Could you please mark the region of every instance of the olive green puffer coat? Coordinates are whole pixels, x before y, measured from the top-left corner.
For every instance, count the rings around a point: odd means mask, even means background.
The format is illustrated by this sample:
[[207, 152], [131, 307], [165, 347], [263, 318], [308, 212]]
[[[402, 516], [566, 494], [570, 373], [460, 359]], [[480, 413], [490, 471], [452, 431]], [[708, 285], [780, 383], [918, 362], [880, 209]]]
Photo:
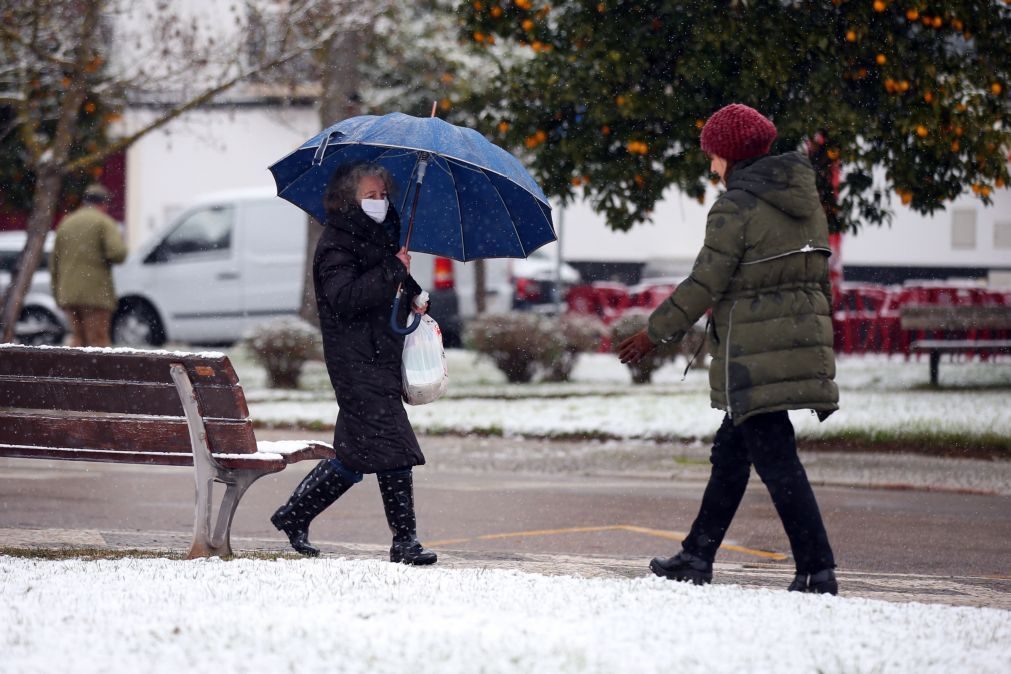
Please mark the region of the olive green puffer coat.
[[827, 225], [816, 191], [814, 173], [807, 158], [797, 152], [776, 156], [766, 156], [738, 163], [728, 176], [727, 191], [720, 196], [708, 214], [704, 245], [695, 262], [692, 273], [650, 316], [648, 334], [654, 342], [678, 342], [710, 306], [714, 309], [709, 331], [711, 403], [729, 414], [735, 425], [755, 414], [792, 409], [813, 409], [822, 420], [838, 408], [838, 389], [833, 380], [835, 375], [828, 258], [830, 254]]

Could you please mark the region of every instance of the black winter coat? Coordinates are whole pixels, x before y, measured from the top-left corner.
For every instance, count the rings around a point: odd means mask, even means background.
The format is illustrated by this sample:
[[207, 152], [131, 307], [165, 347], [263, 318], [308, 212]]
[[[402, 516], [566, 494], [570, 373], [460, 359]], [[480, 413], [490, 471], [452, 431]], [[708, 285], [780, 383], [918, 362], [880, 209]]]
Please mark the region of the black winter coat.
[[367, 473], [403, 468], [426, 463], [402, 403], [401, 365], [404, 337], [391, 331], [389, 320], [397, 285], [404, 283], [399, 324], [404, 325], [413, 298], [422, 290], [396, 257], [400, 227], [398, 215], [391, 208], [386, 221], [396, 233], [396, 240], [356, 206], [351, 211], [329, 219], [316, 248], [313, 265], [315, 291], [322, 332], [325, 359], [339, 407], [334, 436], [336, 456], [348, 468]]

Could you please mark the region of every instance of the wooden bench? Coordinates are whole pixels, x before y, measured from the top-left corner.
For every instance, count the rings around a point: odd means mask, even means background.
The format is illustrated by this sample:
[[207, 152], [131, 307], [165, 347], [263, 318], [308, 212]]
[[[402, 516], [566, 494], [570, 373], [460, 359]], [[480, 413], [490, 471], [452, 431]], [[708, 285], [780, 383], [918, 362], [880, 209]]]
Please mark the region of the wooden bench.
[[990, 306], [953, 306], [913, 305], [900, 308], [901, 329], [924, 332], [924, 337], [913, 339], [910, 344], [911, 353], [929, 353], [930, 383], [937, 386], [941, 354], [1011, 355], [1011, 339], [992, 339], [982, 335], [1011, 331], [1011, 306], [996, 305]]
[[[231, 556], [230, 531], [235, 510], [248, 487], [260, 477], [283, 470], [288, 464], [303, 460], [333, 458], [332, 446], [316, 442], [257, 442], [241, 385], [229, 359], [221, 353], [186, 353], [116, 349], [41, 347], [0, 344], [0, 456], [175, 466], [193, 466], [196, 497], [193, 540], [188, 557]], [[214, 481], [226, 485], [218, 503], [214, 500]], [[216, 521], [212, 530], [211, 519], [216, 510]]]

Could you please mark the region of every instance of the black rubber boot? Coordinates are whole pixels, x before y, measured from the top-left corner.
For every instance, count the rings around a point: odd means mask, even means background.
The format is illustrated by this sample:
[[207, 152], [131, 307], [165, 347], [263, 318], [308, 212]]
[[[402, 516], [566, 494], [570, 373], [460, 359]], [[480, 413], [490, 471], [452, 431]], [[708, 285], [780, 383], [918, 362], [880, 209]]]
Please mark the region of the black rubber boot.
[[710, 584], [712, 580], [712, 563], [702, 558], [687, 552], [683, 551], [670, 558], [654, 558], [649, 565], [655, 575], [677, 581], [689, 581], [696, 585]]
[[342, 471], [329, 460], [323, 460], [308, 474], [296, 488], [286, 504], [277, 510], [270, 518], [271, 523], [286, 534], [292, 547], [301, 554], [309, 556], [317, 556], [321, 552], [308, 541], [308, 528], [311, 521], [325, 509], [332, 504], [358, 481]]
[[414, 565], [429, 565], [437, 562], [437, 554], [424, 549], [416, 535], [416, 520], [413, 495], [413, 480], [411, 470], [392, 473], [376, 473], [381, 493], [388, 524], [393, 535], [393, 540], [390, 552], [390, 562]]
[[827, 569], [810, 575], [798, 573], [788, 588], [788, 591], [821, 594], [838, 595], [838, 583], [833, 569]]

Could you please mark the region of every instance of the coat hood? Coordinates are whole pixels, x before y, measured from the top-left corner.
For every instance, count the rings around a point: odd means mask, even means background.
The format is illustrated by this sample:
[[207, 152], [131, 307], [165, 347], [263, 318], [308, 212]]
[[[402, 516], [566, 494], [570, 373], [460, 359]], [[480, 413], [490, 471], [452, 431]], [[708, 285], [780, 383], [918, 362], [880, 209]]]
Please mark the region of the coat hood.
[[743, 161], [735, 165], [729, 176], [727, 183], [727, 191], [742, 190], [769, 204], [793, 218], [803, 218], [811, 215], [817, 209], [821, 208], [815, 183], [815, 174], [808, 158], [798, 152], [791, 152], [781, 155], [760, 157], [755, 159]]

